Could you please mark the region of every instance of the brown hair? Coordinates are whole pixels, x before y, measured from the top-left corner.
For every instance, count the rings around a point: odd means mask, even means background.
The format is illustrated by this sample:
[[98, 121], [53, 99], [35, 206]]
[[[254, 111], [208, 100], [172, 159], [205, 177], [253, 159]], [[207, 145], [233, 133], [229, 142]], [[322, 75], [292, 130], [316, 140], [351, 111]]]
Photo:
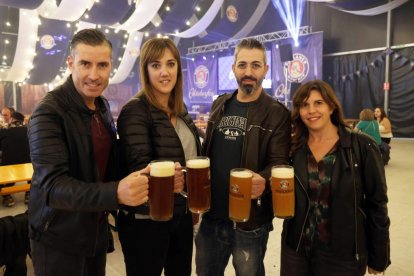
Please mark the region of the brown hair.
[[366, 108], [361, 111], [359, 115], [359, 119], [362, 121], [371, 121], [375, 119], [374, 112], [370, 109]]
[[294, 152], [307, 142], [309, 134], [308, 130], [306, 126], [303, 122], [300, 116], [300, 108], [305, 101], [309, 98], [311, 91], [315, 90], [319, 92], [324, 100], [330, 107], [333, 111], [330, 117], [331, 121], [334, 125], [348, 127], [344, 120], [342, 108], [340, 103], [334, 92], [333, 88], [327, 83], [321, 80], [313, 80], [305, 83], [298, 88], [295, 93], [292, 102], [292, 106], [293, 104], [291, 115], [293, 127], [292, 144], [292, 152]]
[[376, 107], [376, 109], [379, 109], [381, 114], [380, 117], [380, 123], [384, 118], [388, 117], [387, 116], [384, 109], [381, 107]]
[[266, 49], [264, 45], [259, 41], [255, 39], [251, 38], [247, 39], [244, 39], [236, 46], [234, 54], [234, 60], [237, 61], [237, 57], [241, 49], [257, 49], [262, 51], [263, 52], [264, 64], [267, 64], [266, 55]]
[[165, 111], [163, 107], [162, 107], [153, 93], [153, 89], [149, 79], [148, 64], [158, 59], [164, 55], [166, 49], [169, 49], [177, 61], [178, 72], [177, 73], [177, 81], [169, 98], [168, 106], [174, 116], [184, 111], [183, 92], [183, 85], [182, 66], [179, 52], [176, 46], [172, 40], [167, 38], [152, 38], [144, 43], [143, 47], [141, 48], [140, 61], [140, 76], [142, 87], [141, 91], [138, 93], [145, 95], [150, 104], [159, 109]]

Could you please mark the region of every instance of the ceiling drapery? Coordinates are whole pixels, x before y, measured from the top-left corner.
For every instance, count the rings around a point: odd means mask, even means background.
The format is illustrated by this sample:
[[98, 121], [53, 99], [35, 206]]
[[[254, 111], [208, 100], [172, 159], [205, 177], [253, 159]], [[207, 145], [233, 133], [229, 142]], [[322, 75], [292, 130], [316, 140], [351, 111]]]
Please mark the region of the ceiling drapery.
[[351, 14], [367, 16], [372, 16], [384, 13], [389, 11], [400, 6], [405, 3], [409, 1], [407, 0], [395, 0], [388, 3], [368, 9], [362, 10], [349, 10], [341, 8], [338, 7], [333, 5], [328, 5], [335, 9], [337, 9], [343, 12], [351, 13]]
[[42, 18], [42, 24], [38, 26], [38, 33], [39, 41], [36, 45], [36, 55], [33, 61], [33, 67], [26, 82], [30, 84], [37, 84], [48, 83], [53, 80], [60, 70], [61, 66], [64, 65], [64, 62], [67, 55], [67, 48], [73, 32], [74, 26], [67, 27], [64, 21]]
[[238, 31], [231, 39], [237, 39], [248, 36], [262, 17], [266, 9], [269, 4], [270, 0], [260, 0], [260, 1], [256, 9], [248, 21], [243, 27], [243, 28]]
[[137, 2], [134, 13], [122, 24], [116, 24], [111, 27], [119, 29], [126, 30], [131, 32], [137, 30], [139, 30], [146, 26], [156, 15], [164, 0], [142, 0]]
[[188, 38], [196, 36], [203, 32], [211, 23], [214, 19], [221, 7], [224, 1], [225, 0], [214, 0], [214, 1], [211, 6], [200, 20], [187, 30], [173, 34], [175, 36], [177, 36], [183, 38]]
[[28, 10], [20, 9], [19, 13], [19, 26], [18, 37], [15, 54], [12, 64], [8, 71], [7, 77], [3, 80], [10, 81], [23, 81], [27, 76], [33, 65], [32, 64], [35, 53], [36, 42], [38, 29], [38, 22], [33, 22], [38, 20], [38, 14], [36, 10]]
[[128, 3], [128, 0], [116, 0], [116, 9], [112, 4], [114, 0], [101, 0], [95, 3], [83, 16], [82, 20], [97, 24], [108, 25], [112, 25], [122, 21], [127, 16], [128, 12], [134, 7]]
[[58, 7], [55, 0], [44, 0], [41, 6], [38, 8], [39, 14], [46, 18], [67, 21], [75, 21], [79, 19], [85, 12], [87, 10], [91, 8], [94, 2], [89, 0], [62, 0]]
[[[38, 62], [44, 49], [40, 46], [41, 36], [48, 34], [37, 30], [47, 29], [32, 24], [29, 14], [43, 17], [42, 24], [52, 24], [53, 20], [58, 20], [69, 29], [60, 31], [69, 38], [61, 45], [61, 49], [67, 47], [76, 25], [101, 28], [110, 38], [117, 30], [129, 32], [129, 40], [113, 52], [119, 54], [114, 63], [113, 82], [119, 82], [127, 76], [127, 68], [133, 68], [132, 60], [135, 64], [137, 49], [145, 39], [156, 36], [173, 35], [176, 43], [180, 40], [179, 46], [184, 48], [196, 44], [201, 45], [215, 41], [241, 38], [257, 33], [258, 26], [274, 21], [274, 15], [268, 12], [276, 12], [269, 7], [270, 0], [251, 0], [244, 2], [217, 0], [199, 0], [195, 1], [177, 0], [61, 0], [0, 0], [0, 6], [5, 6], [17, 13], [16, 8], [26, 12], [26, 16], [20, 16], [19, 24], [17, 17], [10, 23], [21, 26], [18, 30], [3, 26], [0, 35], [2, 42], [7, 40], [9, 44], [5, 44], [0, 47], [2, 62], [0, 69], [0, 80], [13, 81], [26, 81], [30, 83], [34, 83], [47, 80], [50, 76], [40, 76], [42, 72], [46, 72], [46, 66], [52, 67], [46, 62]], [[306, 0], [310, 2], [324, 2], [337, 9], [359, 15], [372, 15], [382, 13], [402, 5], [409, 0], [395, 0], [390, 2], [386, 0], [345, 0], [333, 2], [328, 0]], [[224, 16], [229, 5], [234, 5], [236, 9], [236, 22], [222, 22], [230, 19]], [[61, 78], [66, 66], [63, 61], [56, 71], [57, 79]], [[139, 30], [139, 39], [133, 43], [131, 39], [136, 36]], [[130, 45], [134, 45], [134, 50], [129, 49]], [[35, 48], [38, 56], [34, 59]], [[59, 33], [49, 35], [59, 37]], [[30, 78], [26, 78], [30, 70]], [[51, 52], [58, 50], [54, 47]], [[114, 39], [120, 41], [118, 37]]]
[[32, 9], [36, 9], [44, 0], [0, 0], [0, 6], [5, 6], [17, 8], [32, 10]]
[[126, 47], [121, 62], [118, 67], [115, 74], [110, 80], [110, 84], [115, 84], [123, 82], [127, 78], [131, 71], [139, 55], [143, 36], [143, 32], [135, 31], [130, 33]]

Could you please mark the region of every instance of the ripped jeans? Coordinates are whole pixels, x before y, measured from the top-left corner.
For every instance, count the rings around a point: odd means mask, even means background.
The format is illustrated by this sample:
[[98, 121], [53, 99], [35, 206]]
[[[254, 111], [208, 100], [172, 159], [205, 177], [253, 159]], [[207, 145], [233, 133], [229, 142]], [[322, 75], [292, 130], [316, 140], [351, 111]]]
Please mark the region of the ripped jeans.
[[196, 272], [198, 276], [214, 276], [223, 275], [231, 254], [233, 257], [233, 265], [237, 276], [260, 276], [265, 275], [265, 270], [263, 262], [268, 242], [269, 232], [273, 230], [272, 223], [266, 224], [259, 228], [251, 231], [246, 231], [233, 228], [233, 222], [229, 220], [215, 220], [205, 217], [202, 221], [197, 235], [195, 239], [196, 249]]

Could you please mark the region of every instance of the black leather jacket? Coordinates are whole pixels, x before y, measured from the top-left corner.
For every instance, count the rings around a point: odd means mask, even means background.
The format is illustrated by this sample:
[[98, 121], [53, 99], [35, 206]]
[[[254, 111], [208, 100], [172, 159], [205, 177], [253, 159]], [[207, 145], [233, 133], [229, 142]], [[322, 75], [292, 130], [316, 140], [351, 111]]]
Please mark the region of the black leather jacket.
[[[262, 91], [255, 104], [250, 105], [248, 109], [246, 134], [244, 138], [241, 161], [241, 167], [247, 168], [259, 174], [266, 179], [266, 188], [261, 197], [261, 205], [257, 205], [257, 200], [252, 200], [250, 219], [244, 223], [238, 223], [237, 227], [247, 230], [257, 229], [266, 223], [271, 222], [274, 216], [273, 213], [269, 179], [271, 175], [271, 167], [278, 164], [288, 164], [289, 160], [289, 153], [291, 129], [290, 113], [286, 107]], [[221, 119], [224, 113], [226, 103], [237, 94], [237, 91], [231, 94], [225, 94], [217, 98], [212, 107], [208, 124], [205, 143], [203, 145], [203, 154], [208, 156], [210, 155], [212, 138], [215, 130]], [[212, 183], [212, 185], [219, 185], [219, 183]], [[222, 185], [228, 185], [227, 182]], [[222, 199], [228, 201], [228, 199]]]
[[[123, 163], [123, 167], [126, 168], [125, 174], [144, 168], [153, 160], [162, 159], [178, 162], [184, 167], [186, 163], [184, 150], [177, 134], [166, 113], [149, 104], [144, 95], [137, 95], [128, 102], [122, 109], [118, 119], [117, 124], [120, 140], [121, 159]], [[194, 135], [197, 147], [197, 152], [200, 153], [201, 145], [197, 129], [187, 111], [178, 115], [186, 124]], [[176, 194], [174, 204], [174, 214], [182, 214], [187, 211], [186, 204], [186, 200], [183, 196]], [[149, 214], [148, 206], [143, 205], [136, 207], [122, 206], [123, 209], [141, 214]]]
[[[99, 183], [97, 173], [91, 130], [91, 123], [93, 112], [88, 108], [75, 88], [71, 76], [63, 85], [48, 93], [36, 108], [31, 117], [28, 128], [31, 157], [34, 168], [30, 194], [29, 211], [30, 238], [37, 240], [47, 246], [78, 255], [88, 256], [95, 253], [96, 248], [104, 246], [97, 241], [97, 237], [108, 230], [98, 226], [106, 225], [104, 211], [118, 208], [117, 191], [118, 182]], [[97, 97], [97, 104], [103, 120], [112, 137], [112, 147], [109, 159], [106, 180], [117, 179], [116, 170], [117, 164], [115, 147], [116, 135], [114, 125], [107, 101], [101, 97]]]
[[[368, 265], [378, 271], [384, 271], [390, 263], [390, 253], [389, 228], [390, 222], [387, 211], [387, 189], [384, 168], [379, 150], [374, 141], [366, 136], [351, 132], [343, 127], [339, 127], [340, 143], [332, 174], [330, 204], [330, 217], [332, 238], [329, 247], [339, 256], [354, 256], [357, 260], [368, 257]], [[303, 233], [309, 210], [308, 182], [306, 150], [304, 145], [293, 155], [293, 163], [295, 171], [295, 217], [284, 221], [282, 237], [289, 247], [297, 251], [300, 249]]]

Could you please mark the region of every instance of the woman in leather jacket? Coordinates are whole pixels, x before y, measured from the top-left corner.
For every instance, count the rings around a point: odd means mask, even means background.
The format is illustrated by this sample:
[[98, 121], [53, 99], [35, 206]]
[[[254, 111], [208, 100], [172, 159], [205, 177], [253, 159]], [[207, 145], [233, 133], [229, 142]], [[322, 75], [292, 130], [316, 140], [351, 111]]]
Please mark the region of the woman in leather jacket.
[[364, 275], [368, 266], [368, 273], [374, 274], [383, 273], [390, 263], [389, 251], [390, 247], [389, 234], [390, 221], [387, 213], [387, 189], [384, 169], [378, 147], [372, 139], [367, 136], [349, 131], [346, 126], [340, 104], [332, 88], [326, 82], [316, 80], [304, 84], [297, 90], [293, 99], [292, 121], [293, 125], [292, 148], [292, 159], [295, 172], [295, 218], [285, 220], [282, 234], [281, 275]]
[[[146, 166], [150, 161], [158, 159], [171, 160], [183, 165], [189, 157], [199, 155], [201, 146], [197, 130], [185, 107], [183, 100], [181, 63], [179, 53], [173, 42], [169, 39], [154, 38], [146, 42], [141, 51], [140, 70], [141, 74], [142, 90], [123, 107], [118, 120], [118, 128], [120, 139], [121, 154], [126, 173], [138, 170]], [[148, 214], [148, 206], [142, 206], [135, 208], [124, 208], [120, 211], [118, 216], [119, 236], [125, 260], [127, 275], [161, 275], [163, 268], [166, 275], [191, 275], [191, 270], [193, 239], [193, 227], [191, 214], [187, 208], [186, 199], [179, 194], [183, 189], [181, 166], [177, 164], [176, 176], [175, 187], [174, 212], [173, 218], [169, 221], [159, 222], [151, 220]]]

